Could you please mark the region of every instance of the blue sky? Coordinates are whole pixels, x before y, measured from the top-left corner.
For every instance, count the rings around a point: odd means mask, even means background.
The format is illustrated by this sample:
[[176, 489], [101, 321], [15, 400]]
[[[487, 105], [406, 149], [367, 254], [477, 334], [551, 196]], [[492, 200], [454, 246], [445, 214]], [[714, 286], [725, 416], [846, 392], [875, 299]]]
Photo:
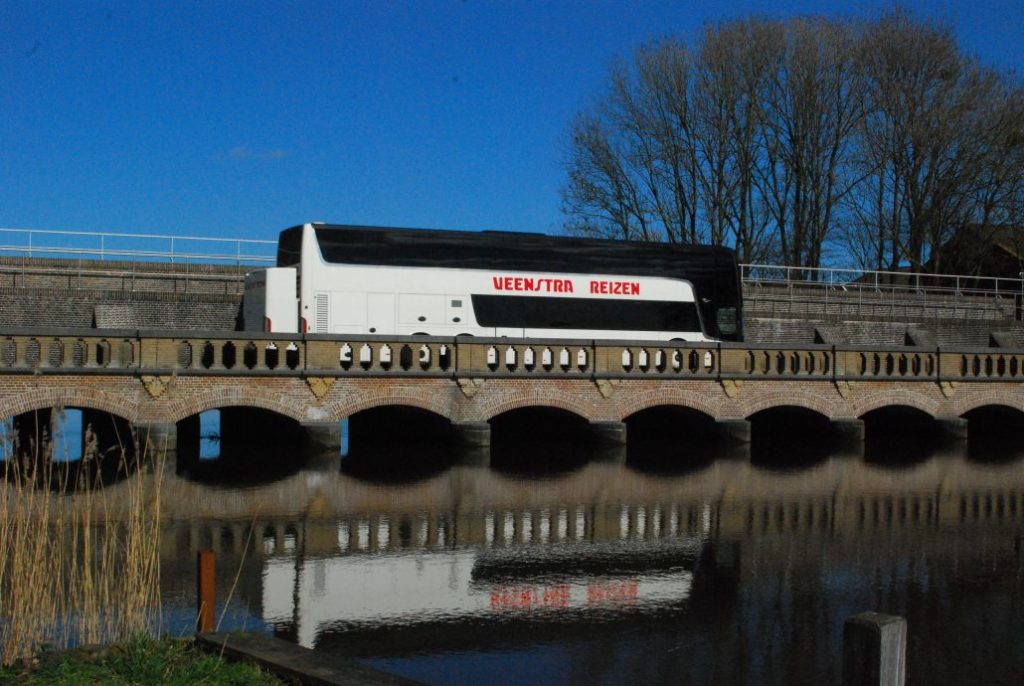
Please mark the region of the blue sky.
[[[705, 23], [756, 12], [774, 16], [817, 13], [865, 15], [893, 5], [887, 2], [477, 2], [113, 2], [0, 0], [0, 227], [190, 234], [273, 239], [281, 228], [308, 220], [442, 228], [557, 231], [562, 221], [559, 202], [566, 129], [573, 115], [601, 92], [608, 65], [643, 42], [669, 34], [693, 36]], [[959, 3], [938, 1], [902, 3], [920, 15], [952, 20], [965, 49], [998, 68], [1024, 72], [1024, 0]]]

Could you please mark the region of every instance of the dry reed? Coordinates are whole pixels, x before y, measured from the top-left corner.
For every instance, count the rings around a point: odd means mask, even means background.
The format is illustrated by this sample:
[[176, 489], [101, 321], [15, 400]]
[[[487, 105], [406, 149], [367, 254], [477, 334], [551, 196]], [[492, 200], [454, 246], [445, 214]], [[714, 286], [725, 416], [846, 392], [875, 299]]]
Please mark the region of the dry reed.
[[[156, 635], [160, 629], [159, 534], [163, 456], [159, 451], [125, 449], [123, 440], [115, 454], [106, 455], [102, 460], [120, 459], [118, 470], [123, 477], [118, 483], [103, 485], [94, 443], [87, 445], [77, 469], [53, 461], [53, 448], [44, 437], [40, 444], [23, 453], [12, 449], [8, 440], [7, 457], [3, 464], [4, 482], [0, 484], [0, 663], [7, 664], [32, 657], [47, 649], [57, 650], [83, 644], [104, 644], [143, 634]], [[152, 470], [152, 479], [143, 473]]]

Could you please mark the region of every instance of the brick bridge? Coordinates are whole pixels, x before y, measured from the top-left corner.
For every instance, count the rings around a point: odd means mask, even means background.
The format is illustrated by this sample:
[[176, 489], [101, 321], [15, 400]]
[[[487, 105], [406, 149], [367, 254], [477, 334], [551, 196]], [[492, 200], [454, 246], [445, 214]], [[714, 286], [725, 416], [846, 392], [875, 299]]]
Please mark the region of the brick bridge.
[[[131, 428], [169, 448], [190, 449], [198, 440], [198, 414], [210, 410], [222, 411], [222, 441], [291, 441], [302, 427], [315, 446], [338, 449], [341, 418], [379, 415], [374, 432], [419, 436], [424, 417], [442, 428], [470, 447], [491, 445], [491, 427], [517, 412], [534, 412], [519, 432], [545, 434], [535, 422], [538, 410], [546, 409], [558, 434], [561, 423], [581, 425], [603, 444], [625, 444], [628, 425], [637, 440], [675, 428], [686, 441], [696, 430], [738, 444], [751, 441], [751, 423], [783, 409], [826, 426], [833, 437], [856, 442], [865, 438], [865, 421], [896, 408], [931, 423], [930, 432], [966, 438], [969, 419], [997, 407], [1001, 424], [1024, 417], [1024, 350], [921, 348], [880, 349], [826, 345], [779, 347], [717, 343], [703, 344], [415, 337], [329, 336], [273, 334], [32, 329], [0, 331], [0, 417], [14, 418], [24, 442], [27, 427], [45, 426], [53, 408], [79, 408], [99, 432], [97, 413], [118, 419], [100, 440], [123, 440], [115, 434]], [[397, 407], [413, 412], [407, 416], [385, 414]], [[776, 415], [776, 424], [790, 422], [793, 415]], [[802, 432], [809, 427], [799, 423], [791, 431]]]

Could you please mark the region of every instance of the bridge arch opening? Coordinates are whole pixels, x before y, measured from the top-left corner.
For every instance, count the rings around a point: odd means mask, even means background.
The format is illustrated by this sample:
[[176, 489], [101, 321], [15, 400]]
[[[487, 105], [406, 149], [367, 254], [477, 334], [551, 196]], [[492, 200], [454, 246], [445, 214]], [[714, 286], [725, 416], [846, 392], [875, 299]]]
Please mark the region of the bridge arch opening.
[[940, 442], [941, 428], [934, 417], [920, 409], [903, 405], [892, 405], [875, 409], [860, 416], [864, 423], [865, 437], [864, 458], [867, 462], [880, 465], [900, 466], [922, 462], [931, 456]]
[[709, 466], [716, 458], [720, 443], [716, 421], [709, 414], [684, 406], [662, 405], [644, 409], [625, 418], [627, 429], [627, 461], [631, 466], [644, 471], [668, 472], [691, 471]]
[[577, 469], [589, 461], [593, 454], [593, 438], [590, 421], [568, 410], [547, 406], [532, 406], [509, 410], [490, 419], [491, 433], [491, 466], [496, 469], [510, 472], [561, 473]]
[[244, 483], [263, 483], [280, 479], [295, 473], [305, 465], [307, 457], [305, 450], [306, 436], [300, 424], [290, 417], [262, 408], [243, 406], [227, 406], [208, 410], [177, 422], [177, 471], [195, 480], [229, 484]]
[[825, 460], [833, 449], [832, 425], [828, 417], [818, 412], [802, 407], [785, 405], [762, 410], [748, 417], [751, 425], [751, 462], [756, 466], [769, 469], [786, 471], [806, 468]]
[[0, 434], [0, 456], [11, 468], [9, 475], [30, 476], [34, 480], [64, 490], [112, 483], [135, 471], [139, 465], [137, 445], [131, 424], [127, 419], [104, 410], [77, 406], [33, 409], [5, 419]]
[[968, 455], [970, 459], [982, 462], [1004, 462], [1024, 457], [1024, 411], [1004, 405], [986, 405], [971, 410], [963, 415], [968, 421]]
[[342, 422], [342, 471], [357, 477], [375, 481], [401, 482], [421, 480], [442, 471], [451, 465], [455, 449], [451, 423], [446, 417], [425, 409], [404, 405], [389, 405], [366, 409], [351, 415]]

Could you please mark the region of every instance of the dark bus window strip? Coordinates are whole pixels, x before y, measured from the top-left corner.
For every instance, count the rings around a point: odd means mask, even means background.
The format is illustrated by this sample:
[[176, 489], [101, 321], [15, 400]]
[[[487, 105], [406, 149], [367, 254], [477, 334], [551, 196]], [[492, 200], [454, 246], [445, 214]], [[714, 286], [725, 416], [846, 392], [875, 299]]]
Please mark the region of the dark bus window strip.
[[694, 303], [664, 301], [489, 295], [471, 295], [477, 321], [480, 326], [537, 329], [566, 329], [626, 331], [702, 332], [700, 320]]

